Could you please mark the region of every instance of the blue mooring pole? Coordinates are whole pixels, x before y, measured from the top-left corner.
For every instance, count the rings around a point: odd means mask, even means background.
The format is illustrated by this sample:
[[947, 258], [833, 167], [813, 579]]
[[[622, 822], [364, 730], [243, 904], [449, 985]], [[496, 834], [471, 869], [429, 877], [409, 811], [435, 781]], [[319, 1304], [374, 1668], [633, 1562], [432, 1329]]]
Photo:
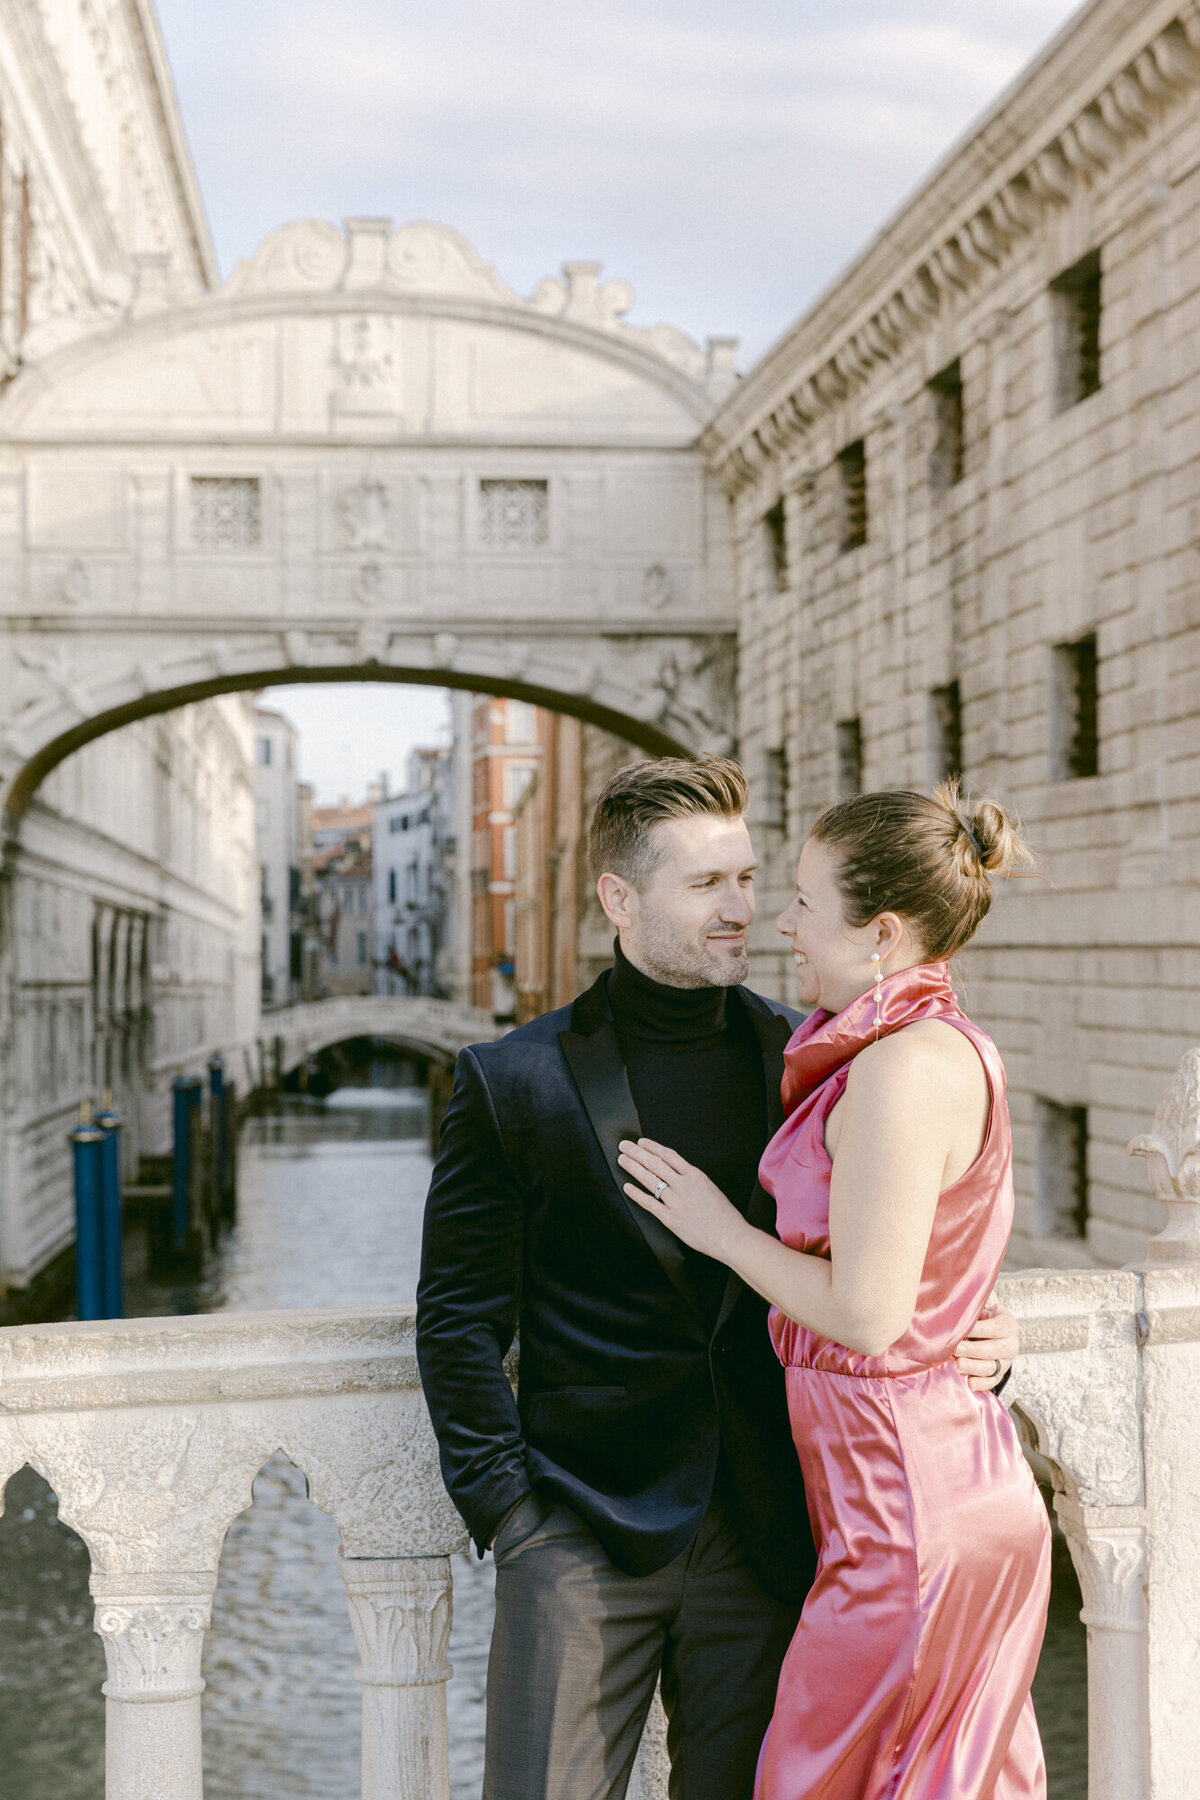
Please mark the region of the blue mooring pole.
[[68, 1134], [73, 1153], [76, 1223], [76, 1267], [77, 1317], [81, 1320], [94, 1320], [104, 1316], [101, 1207], [102, 1203], [102, 1157], [105, 1133], [91, 1121], [91, 1102], [82, 1103], [80, 1124]]
[[193, 1115], [192, 1103], [193, 1080], [181, 1075], [172, 1082], [173, 1096], [172, 1249], [181, 1253], [187, 1248], [191, 1206], [192, 1153], [191, 1138]]
[[208, 1061], [210, 1097], [210, 1126], [213, 1142], [213, 1195], [212, 1200], [214, 1215], [219, 1218], [224, 1213], [228, 1176], [228, 1132], [227, 1103], [225, 1087], [225, 1061], [222, 1053], [218, 1051]]
[[113, 1107], [111, 1092], [106, 1091], [103, 1106], [95, 1121], [105, 1136], [101, 1149], [101, 1250], [104, 1317], [114, 1319], [124, 1318], [123, 1285], [123, 1249], [120, 1146], [121, 1113]]

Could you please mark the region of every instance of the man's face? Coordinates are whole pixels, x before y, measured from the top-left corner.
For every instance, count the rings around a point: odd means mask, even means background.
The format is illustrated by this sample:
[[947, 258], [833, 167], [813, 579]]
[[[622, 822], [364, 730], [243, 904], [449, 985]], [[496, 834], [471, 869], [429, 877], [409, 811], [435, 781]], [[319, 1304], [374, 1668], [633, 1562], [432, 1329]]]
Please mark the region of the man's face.
[[645, 973], [664, 984], [686, 988], [734, 986], [746, 980], [749, 972], [747, 937], [755, 913], [753, 881], [756, 864], [745, 820], [704, 815], [663, 822], [654, 827], [655, 850], [663, 857], [641, 891], [629, 889], [627, 903], [628, 925], [618, 920], [623, 951]]

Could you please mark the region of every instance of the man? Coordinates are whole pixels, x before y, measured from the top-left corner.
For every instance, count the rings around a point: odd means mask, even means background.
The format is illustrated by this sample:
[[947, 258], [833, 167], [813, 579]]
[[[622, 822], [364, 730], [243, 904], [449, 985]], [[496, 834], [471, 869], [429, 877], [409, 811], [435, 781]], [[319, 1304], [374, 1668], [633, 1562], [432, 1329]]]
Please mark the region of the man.
[[[773, 1227], [773, 1205], [755, 1178], [762, 1149], [781, 1121], [782, 1051], [800, 1015], [745, 988], [755, 864], [745, 820], [746, 782], [736, 763], [710, 758], [639, 763], [617, 773], [598, 800], [588, 841], [600, 901], [617, 934], [614, 967], [570, 1006], [461, 1055], [429, 1195], [418, 1302], [418, 1355], [448, 1489], [480, 1549], [495, 1548], [496, 1618], [489, 1669], [484, 1800], [622, 1800], [657, 1679], [668, 1715], [672, 1800], [748, 1800], [782, 1660], [816, 1564], [802, 1484], [788, 1423], [783, 1377], [768, 1338], [765, 1303], [720, 1265], [688, 1249], [624, 1194], [617, 1144], [646, 1134], [697, 1163], [757, 1225]], [[1003, 1312], [979, 1322], [959, 1362], [977, 1385], [990, 1385], [1015, 1349], [1016, 1323]], [[519, 1396], [515, 1401], [502, 1359], [520, 1330]]]

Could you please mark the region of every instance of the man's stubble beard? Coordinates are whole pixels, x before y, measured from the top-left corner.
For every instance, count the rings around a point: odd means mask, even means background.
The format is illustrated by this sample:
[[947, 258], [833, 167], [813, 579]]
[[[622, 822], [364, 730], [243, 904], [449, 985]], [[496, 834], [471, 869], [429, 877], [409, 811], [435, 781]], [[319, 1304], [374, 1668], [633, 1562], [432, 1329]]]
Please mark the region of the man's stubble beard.
[[707, 949], [704, 944], [682, 934], [665, 915], [647, 909], [642, 912], [636, 952], [647, 973], [662, 984], [688, 989], [738, 986], [749, 976], [749, 957], [745, 950], [733, 957], [717, 954]]

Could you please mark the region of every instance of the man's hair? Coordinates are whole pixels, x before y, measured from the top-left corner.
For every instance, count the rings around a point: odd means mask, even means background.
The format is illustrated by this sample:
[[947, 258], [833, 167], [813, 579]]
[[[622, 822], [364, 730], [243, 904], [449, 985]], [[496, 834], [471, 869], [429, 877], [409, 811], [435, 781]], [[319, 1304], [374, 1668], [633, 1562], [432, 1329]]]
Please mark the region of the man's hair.
[[665, 857], [665, 849], [655, 838], [655, 827], [666, 821], [703, 815], [735, 819], [742, 817], [748, 803], [747, 781], [740, 765], [729, 759], [706, 754], [699, 758], [667, 757], [631, 764], [617, 771], [605, 785], [596, 803], [588, 834], [588, 861], [593, 882], [606, 872], [620, 876], [640, 892]]

